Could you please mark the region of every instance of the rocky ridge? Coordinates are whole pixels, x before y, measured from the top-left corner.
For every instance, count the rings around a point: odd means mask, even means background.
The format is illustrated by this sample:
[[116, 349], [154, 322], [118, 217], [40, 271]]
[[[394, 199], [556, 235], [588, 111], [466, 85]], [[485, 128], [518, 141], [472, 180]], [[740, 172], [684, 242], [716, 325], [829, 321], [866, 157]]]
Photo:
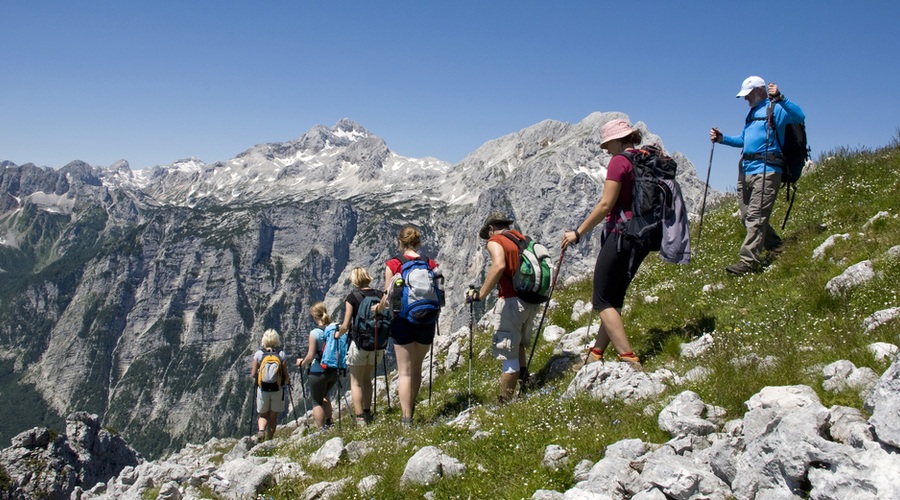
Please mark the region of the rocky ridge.
[[[822, 405], [815, 391], [807, 386], [766, 387], [746, 401], [746, 414], [727, 421], [723, 409], [704, 403], [697, 394], [686, 390], [667, 400], [657, 399], [663, 388], [680, 386], [687, 378], [663, 368], [650, 373], [636, 372], [623, 363], [592, 363], [582, 367], [569, 384], [569, 391], [585, 391], [597, 398], [619, 399], [657, 414], [659, 427], [672, 437], [664, 444], [628, 439], [609, 445], [598, 460], [574, 464], [574, 487], [564, 492], [537, 489], [531, 498], [653, 499], [856, 498], [895, 498], [900, 490], [893, 478], [900, 469], [900, 420], [896, 395], [900, 389], [900, 362], [896, 358], [897, 347], [892, 345], [894, 363], [882, 376], [860, 382], [843, 360], [822, 369], [826, 391], [856, 383], [866, 394], [867, 419], [857, 408]], [[342, 498], [351, 489], [365, 496], [383, 480], [379, 475], [315, 482], [318, 472], [360, 460], [373, 451], [368, 441], [345, 441], [332, 433], [309, 433], [301, 420], [291, 422], [277, 439], [256, 445], [251, 438], [210, 440], [201, 445], [191, 445], [161, 460], [143, 461], [127, 446], [98, 428], [96, 417], [79, 414], [71, 417], [67, 435], [50, 440], [46, 428], [22, 432], [0, 456], [0, 462], [15, 499], [43, 493], [50, 498], [142, 498], [152, 489], [160, 498], [179, 499], [202, 498], [212, 494], [222, 498], [248, 498], [285, 479], [300, 478], [312, 483], [301, 496], [307, 499]], [[438, 444], [413, 448], [407, 437], [396, 440], [396, 455], [407, 461], [400, 484], [430, 485], [478, 466], [476, 457], [458, 458]], [[561, 356], [556, 369], [567, 370], [596, 334], [584, 328], [558, 336], [556, 347]], [[315, 453], [299, 462], [272, 453], [273, 449], [305, 441], [321, 444]], [[441, 424], [468, 430], [476, 440], [485, 435], [472, 408]], [[559, 445], [548, 445], [542, 461], [532, 467], [569, 468], [567, 451]], [[710, 347], [707, 338], [683, 345], [684, 352], [698, 355]], [[439, 339], [444, 344], [456, 344], [466, 337], [465, 328]], [[886, 346], [871, 346], [876, 357]], [[70, 441], [77, 446], [60, 446]]]

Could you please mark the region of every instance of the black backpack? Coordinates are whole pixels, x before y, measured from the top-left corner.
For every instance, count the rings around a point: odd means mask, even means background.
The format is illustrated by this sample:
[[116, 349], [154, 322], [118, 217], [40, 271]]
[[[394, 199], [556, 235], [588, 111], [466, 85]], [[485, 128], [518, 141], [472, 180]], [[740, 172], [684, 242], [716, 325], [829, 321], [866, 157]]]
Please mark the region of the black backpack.
[[[789, 123], [785, 128], [785, 137], [783, 143], [778, 136], [773, 115], [775, 103], [770, 101], [767, 111], [766, 119], [772, 130], [776, 130], [775, 137], [781, 151], [781, 157], [776, 159], [774, 163], [782, 169], [781, 183], [785, 185], [786, 199], [788, 207], [780, 229], [784, 229], [793, 205], [797, 190], [796, 183], [800, 178], [807, 161], [811, 156], [811, 149], [808, 144], [805, 126], [805, 122], [798, 123]], [[764, 119], [763, 118], [747, 118], [747, 122]]]
[[663, 181], [676, 179], [677, 163], [655, 146], [645, 146], [636, 151], [626, 151], [620, 154], [632, 163], [634, 178], [634, 186], [632, 200], [632, 218], [626, 220], [623, 209], [621, 215], [624, 224], [619, 225], [623, 236], [632, 241], [635, 246], [657, 252], [661, 248], [663, 224], [666, 214], [666, 207], [671, 205], [673, 194], [669, 188]]
[[387, 308], [378, 314], [372, 313], [372, 307], [381, 301], [381, 292], [373, 290], [369, 291], [354, 290], [352, 293], [359, 303], [351, 320], [350, 331], [353, 339], [359, 349], [367, 351], [383, 350], [387, 345], [390, 334], [391, 316]]
[[811, 150], [807, 142], [805, 123], [794, 124], [792, 123], [786, 126], [785, 133], [785, 139], [783, 144], [777, 136], [776, 137], [784, 157], [782, 167], [782, 183], [791, 184], [795, 183], [799, 180], [806, 162], [810, 157]]

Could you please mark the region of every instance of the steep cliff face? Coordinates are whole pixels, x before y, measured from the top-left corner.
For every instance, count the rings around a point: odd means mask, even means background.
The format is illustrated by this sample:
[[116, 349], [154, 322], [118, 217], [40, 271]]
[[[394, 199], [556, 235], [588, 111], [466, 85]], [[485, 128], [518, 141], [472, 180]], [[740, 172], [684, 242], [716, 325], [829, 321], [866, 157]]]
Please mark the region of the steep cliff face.
[[[291, 356], [305, 349], [310, 323], [308, 305], [322, 299], [336, 311], [349, 290], [349, 271], [358, 264], [367, 268], [381, 287], [383, 262], [396, 252], [395, 234], [404, 223], [417, 224], [424, 232], [423, 252], [439, 260], [447, 278], [448, 304], [441, 326], [450, 329], [466, 321], [461, 290], [480, 279], [486, 260], [476, 233], [488, 211], [507, 210], [524, 230], [554, 248], [562, 230], [578, 223], [600, 197], [608, 156], [599, 149], [597, 129], [617, 113], [593, 114], [576, 126], [548, 121], [484, 145], [457, 166], [400, 157], [360, 126], [344, 119], [331, 129], [317, 127], [293, 142], [255, 146], [230, 162], [206, 165], [196, 159], [135, 173], [123, 161], [104, 170], [76, 161], [60, 170], [5, 164], [0, 174], [0, 361], [3, 368], [1, 407], [23, 394], [31, 394], [28, 415], [5, 423], [0, 439], [77, 410], [98, 414], [148, 457], [191, 441], [246, 432], [251, 426], [252, 386], [245, 375], [262, 331], [271, 327], [281, 331]], [[702, 196], [702, 186], [688, 160], [677, 155], [689, 208]], [[571, 270], [588, 269], [599, 245], [597, 238], [589, 238], [571, 251]]]

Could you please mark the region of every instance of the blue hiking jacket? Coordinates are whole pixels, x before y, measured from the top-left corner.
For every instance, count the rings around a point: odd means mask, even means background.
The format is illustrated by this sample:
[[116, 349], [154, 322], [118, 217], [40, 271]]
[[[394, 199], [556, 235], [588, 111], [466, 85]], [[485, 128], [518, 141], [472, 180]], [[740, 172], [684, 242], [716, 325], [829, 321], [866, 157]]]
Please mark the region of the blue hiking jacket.
[[[761, 154], [768, 153], [781, 153], [779, 142], [784, 143], [786, 125], [793, 123], [799, 124], [805, 122], [805, 115], [800, 107], [785, 97], [782, 101], [775, 103], [773, 113], [778, 139], [771, 130], [766, 144], [767, 130], [767, 122], [766, 118], [769, 99], [765, 99], [750, 110], [745, 120], [745, 126], [740, 136], [723, 135], [723, 144], [734, 147], [741, 147], [744, 155], [755, 153]], [[742, 164], [746, 176], [763, 173], [764, 168], [767, 173], [772, 172], [782, 173], [782, 168], [765, 162], [761, 158], [751, 160], [743, 159]]]

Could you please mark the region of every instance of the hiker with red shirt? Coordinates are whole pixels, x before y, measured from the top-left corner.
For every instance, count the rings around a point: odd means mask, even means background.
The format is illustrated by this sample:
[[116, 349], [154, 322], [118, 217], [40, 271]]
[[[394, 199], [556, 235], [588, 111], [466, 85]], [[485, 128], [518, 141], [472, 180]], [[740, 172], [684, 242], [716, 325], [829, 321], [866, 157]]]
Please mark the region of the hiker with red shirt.
[[564, 231], [561, 245], [563, 249], [572, 244], [577, 244], [584, 235], [603, 221], [604, 228], [601, 238], [601, 247], [594, 269], [592, 303], [594, 311], [598, 312], [601, 322], [599, 333], [591, 353], [593, 361], [602, 359], [603, 352], [611, 341], [621, 360], [636, 369], [641, 370], [640, 360], [634, 353], [626, 334], [621, 312], [628, 287], [649, 250], [635, 245], [627, 238], [622, 237], [618, 226], [624, 213], [626, 219], [631, 217], [632, 196], [635, 182], [632, 164], [622, 153], [635, 148], [642, 140], [640, 131], [633, 129], [626, 120], [616, 119], [605, 124], [601, 129], [601, 147], [613, 155], [607, 167], [607, 174], [601, 198], [585, 220], [574, 230]]
[[495, 330], [492, 341], [494, 355], [501, 363], [500, 390], [501, 388], [500, 402], [507, 402], [512, 398], [517, 381], [521, 379], [524, 384], [528, 377], [526, 365], [526, 347], [531, 346], [534, 320], [540, 305], [526, 302], [518, 297], [511, 279], [519, 265], [519, 250], [516, 242], [509, 238], [524, 239], [524, 234], [511, 228], [513, 221], [501, 212], [495, 212], [487, 217], [478, 235], [485, 241], [492, 262], [484, 281], [480, 287], [469, 290], [466, 294], [466, 302], [479, 301], [488, 295], [495, 287], [499, 287], [498, 307], [501, 311], [499, 324]]
[[[412, 427], [415, 404], [422, 381], [422, 364], [435, 336], [436, 324], [414, 324], [399, 315], [394, 315], [391, 321], [391, 330], [390, 335], [393, 340], [399, 378], [398, 383], [398, 393], [401, 409], [401, 424], [406, 427]], [[399, 253], [408, 259], [418, 259], [427, 260], [428, 266], [433, 270], [439, 266], [433, 259], [422, 256], [418, 251], [421, 245], [421, 232], [413, 226], [404, 226], [397, 236]], [[400, 272], [403, 263], [397, 256], [385, 262], [385, 292], [380, 303], [372, 309], [379, 312], [390, 306], [388, 302], [390, 298], [389, 288], [394, 276]]]

